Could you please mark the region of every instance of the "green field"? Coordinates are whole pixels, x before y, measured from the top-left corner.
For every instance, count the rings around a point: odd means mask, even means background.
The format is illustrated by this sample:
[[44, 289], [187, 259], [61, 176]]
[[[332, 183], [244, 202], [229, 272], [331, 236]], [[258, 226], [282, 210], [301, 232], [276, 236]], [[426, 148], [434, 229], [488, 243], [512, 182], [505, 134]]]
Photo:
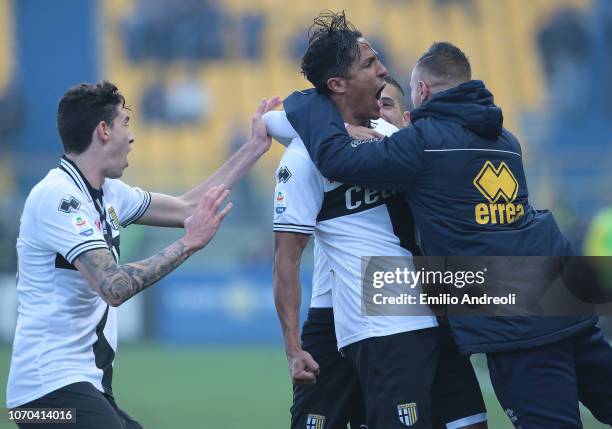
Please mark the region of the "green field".
[[[114, 388], [119, 405], [143, 424], [146, 429], [176, 428], [271, 429], [287, 429], [288, 425], [291, 390], [286, 368], [286, 362], [281, 346], [255, 347], [194, 348], [150, 345], [126, 346], [120, 348], [116, 364]], [[483, 370], [478, 370], [482, 387], [486, 397], [489, 416], [489, 427], [493, 429], [512, 429], [497, 402]], [[8, 374], [9, 349], [0, 347], [0, 407], [6, 402], [4, 385]], [[597, 423], [586, 411], [583, 415], [586, 429], [598, 429], [607, 427]], [[0, 429], [15, 427], [6, 422], [0, 421]], [[477, 361], [477, 368], [481, 368], [481, 362]]]

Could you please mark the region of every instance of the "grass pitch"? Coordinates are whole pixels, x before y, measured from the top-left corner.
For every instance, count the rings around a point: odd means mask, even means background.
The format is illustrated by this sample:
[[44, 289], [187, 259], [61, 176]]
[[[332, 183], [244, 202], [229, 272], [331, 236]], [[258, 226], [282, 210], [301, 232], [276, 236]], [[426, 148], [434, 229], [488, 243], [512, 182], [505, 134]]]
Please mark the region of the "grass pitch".
[[[126, 346], [120, 347], [115, 365], [114, 388], [118, 405], [143, 424], [146, 429], [158, 429], [184, 427], [192, 428], [257, 429], [287, 429], [289, 425], [289, 409], [291, 398], [291, 387], [288, 376], [286, 360], [281, 346], [189, 347], [150, 345]], [[492, 392], [485, 371], [478, 370], [489, 413], [489, 429], [512, 429], [512, 425], [504, 415]], [[0, 407], [5, 406], [5, 387], [8, 371], [10, 352], [7, 347], [0, 347]], [[583, 420], [585, 429], [602, 429], [607, 427], [596, 422], [584, 409]], [[16, 428], [7, 421], [0, 421], [0, 429]], [[481, 368], [482, 359], [477, 361], [477, 368]]]

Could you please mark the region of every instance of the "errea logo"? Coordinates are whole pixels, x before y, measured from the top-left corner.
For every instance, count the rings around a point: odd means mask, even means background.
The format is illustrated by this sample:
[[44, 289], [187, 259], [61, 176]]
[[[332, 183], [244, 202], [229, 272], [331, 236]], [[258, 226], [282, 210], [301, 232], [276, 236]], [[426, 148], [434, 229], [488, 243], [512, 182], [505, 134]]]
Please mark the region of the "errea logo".
[[496, 168], [491, 161], [487, 160], [473, 181], [474, 185], [478, 190], [486, 199], [488, 203], [480, 203], [475, 206], [475, 221], [479, 224], [483, 225], [488, 224], [508, 224], [513, 222], [524, 215], [524, 208], [522, 204], [513, 204], [518, 192], [519, 184], [508, 165], [502, 161]]
[[501, 162], [497, 169], [491, 162], [487, 160], [475, 179], [474, 184], [479, 191], [487, 198], [490, 203], [495, 203], [502, 197], [507, 203], [513, 201], [516, 197], [518, 190], [518, 183], [513, 174], [505, 162]]

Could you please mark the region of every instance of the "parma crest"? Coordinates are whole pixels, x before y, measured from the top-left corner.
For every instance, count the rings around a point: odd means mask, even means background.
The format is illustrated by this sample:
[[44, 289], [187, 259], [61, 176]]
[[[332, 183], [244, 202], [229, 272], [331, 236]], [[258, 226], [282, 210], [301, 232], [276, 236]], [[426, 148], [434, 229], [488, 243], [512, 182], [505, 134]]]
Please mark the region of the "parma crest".
[[325, 417], [326, 416], [312, 414], [308, 414], [306, 420], [306, 429], [324, 429]]
[[409, 427], [414, 425], [418, 419], [418, 411], [417, 404], [413, 402], [414, 403], [410, 403], [402, 404], [397, 405], [398, 418], [403, 424]]

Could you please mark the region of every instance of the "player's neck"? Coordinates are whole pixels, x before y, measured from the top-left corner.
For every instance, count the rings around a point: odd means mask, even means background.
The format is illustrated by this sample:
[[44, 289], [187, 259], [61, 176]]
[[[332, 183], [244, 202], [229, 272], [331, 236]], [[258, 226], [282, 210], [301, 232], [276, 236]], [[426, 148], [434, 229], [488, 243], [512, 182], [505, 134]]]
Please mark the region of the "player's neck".
[[66, 157], [75, 163], [78, 168], [89, 183], [91, 187], [97, 190], [101, 189], [102, 185], [104, 182], [104, 177], [100, 169], [99, 163], [94, 156], [92, 156], [86, 151], [81, 154], [76, 154], [72, 153], [66, 154]]
[[338, 109], [345, 123], [356, 126], [369, 126], [369, 118], [362, 118], [357, 115], [355, 110], [350, 106], [346, 103], [345, 99], [338, 97], [333, 97], [332, 95], [331, 99], [334, 103]]

